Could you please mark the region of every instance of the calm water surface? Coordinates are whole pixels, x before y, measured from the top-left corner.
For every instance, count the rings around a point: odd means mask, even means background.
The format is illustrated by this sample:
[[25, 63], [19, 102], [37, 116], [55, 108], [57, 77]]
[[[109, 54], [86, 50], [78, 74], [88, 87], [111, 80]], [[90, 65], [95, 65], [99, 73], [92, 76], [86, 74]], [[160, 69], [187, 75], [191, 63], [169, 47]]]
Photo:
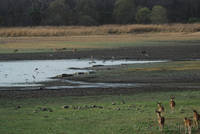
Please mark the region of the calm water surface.
[[39, 85], [35, 83], [53, 80], [49, 78], [57, 75], [65, 73], [68, 74], [72, 74], [78, 72], [86, 72], [89, 70], [77, 70], [69, 69], [73, 67], [76, 68], [82, 68], [91, 67], [94, 65], [110, 65], [131, 64], [140, 64], [147, 63], [164, 62], [162, 61], [142, 61], [124, 60], [120, 60], [110, 61], [112, 60], [105, 61], [99, 60], [95, 60], [95, 63], [91, 63], [91, 61], [87, 59], [83, 60], [73, 59], [69, 59], [71, 60], [36, 60], [16, 61], [10, 61], [0, 62], [0, 87], [12, 87], [39, 86]]

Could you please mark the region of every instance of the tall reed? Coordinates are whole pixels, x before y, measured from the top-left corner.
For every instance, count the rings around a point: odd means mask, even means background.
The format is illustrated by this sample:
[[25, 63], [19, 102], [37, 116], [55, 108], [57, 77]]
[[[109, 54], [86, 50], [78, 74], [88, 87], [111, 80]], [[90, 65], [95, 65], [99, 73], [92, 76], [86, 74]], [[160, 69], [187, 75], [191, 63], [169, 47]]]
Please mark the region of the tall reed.
[[155, 25], [151, 24], [147, 25], [138, 24], [128, 25], [113, 25], [93, 26], [89, 27], [79, 26], [58, 26], [60, 27], [53, 26], [49, 26], [29, 27], [15, 27], [7, 28], [1, 27], [0, 30], [0, 37], [26, 37], [51, 36], [72, 36], [93, 35], [98, 35], [119, 34], [135, 34], [139, 33], [156, 32], [199, 32], [200, 30], [200, 24], [196, 23], [197, 24], [171, 24]]

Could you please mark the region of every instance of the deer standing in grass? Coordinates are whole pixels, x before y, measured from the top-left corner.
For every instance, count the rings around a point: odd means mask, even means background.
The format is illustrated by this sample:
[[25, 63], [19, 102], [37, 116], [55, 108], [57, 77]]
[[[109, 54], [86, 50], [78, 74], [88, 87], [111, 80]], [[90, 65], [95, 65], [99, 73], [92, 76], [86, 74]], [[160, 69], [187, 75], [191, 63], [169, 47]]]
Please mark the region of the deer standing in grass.
[[174, 98], [175, 100], [175, 97], [171, 97], [170, 102], [170, 107], [172, 111], [173, 112], [174, 112], [176, 103], [175, 104]]
[[164, 108], [161, 103], [157, 103], [159, 113], [160, 112], [164, 112]]
[[192, 122], [191, 120], [185, 117], [184, 119], [185, 133], [185, 134], [189, 133], [187, 134], [191, 134]]
[[199, 113], [195, 110], [193, 110], [193, 114], [194, 112], [193, 117], [194, 125], [198, 128], [199, 128], [200, 114], [197, 114]]
[[160, 130], [162, 131], [164, 127], [165, 119], [165, 118], [161, 116], [161, 112], [156, 110], [155, 112], [157, 113], [158, 121]]

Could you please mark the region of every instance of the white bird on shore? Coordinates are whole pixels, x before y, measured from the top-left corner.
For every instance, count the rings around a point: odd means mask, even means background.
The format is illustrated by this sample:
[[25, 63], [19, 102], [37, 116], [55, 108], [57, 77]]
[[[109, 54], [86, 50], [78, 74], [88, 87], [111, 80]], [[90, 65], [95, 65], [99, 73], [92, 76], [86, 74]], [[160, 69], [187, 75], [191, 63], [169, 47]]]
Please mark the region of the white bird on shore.
[[88, 63], [90, 64], [92, 64], [96, 63], [94, 60], [94, 59], [92, 55], [90, 59], [92, 60]]

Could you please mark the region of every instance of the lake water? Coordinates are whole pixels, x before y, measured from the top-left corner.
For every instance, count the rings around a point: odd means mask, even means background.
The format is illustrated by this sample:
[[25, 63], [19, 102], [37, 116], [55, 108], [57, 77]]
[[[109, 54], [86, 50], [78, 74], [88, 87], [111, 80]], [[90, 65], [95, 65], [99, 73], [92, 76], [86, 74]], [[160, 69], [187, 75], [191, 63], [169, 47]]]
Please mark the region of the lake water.
[[164, 62], [162, 61], [144, 61], [124, 60], [113, 60], [115, 61], [109, 60], [105, 61], [101, 60], [95, 60], [95, 62], [91, 63], [91, 60], [87, 59], [82, 60], [76, 59], [70, 59], [68, 60], [36, 60], [16, 61], [8, 61], [0, 62], [0, 87], [20, 87], [35, 86], [39, 86], [41, 85], [37, 84], [38, 82], [51, 81], [50, 77], [53, 77], [63, 73], [68, 74], [72, 74], [78, 72], [86, 72], [89, 70], [81, 70], [83, 69], [78, 70], [70, 69], [71, 68], [82, 68], [91, 67], [94, 65], [110, 65], [131, 64], [138, 64], [149, 63]]

